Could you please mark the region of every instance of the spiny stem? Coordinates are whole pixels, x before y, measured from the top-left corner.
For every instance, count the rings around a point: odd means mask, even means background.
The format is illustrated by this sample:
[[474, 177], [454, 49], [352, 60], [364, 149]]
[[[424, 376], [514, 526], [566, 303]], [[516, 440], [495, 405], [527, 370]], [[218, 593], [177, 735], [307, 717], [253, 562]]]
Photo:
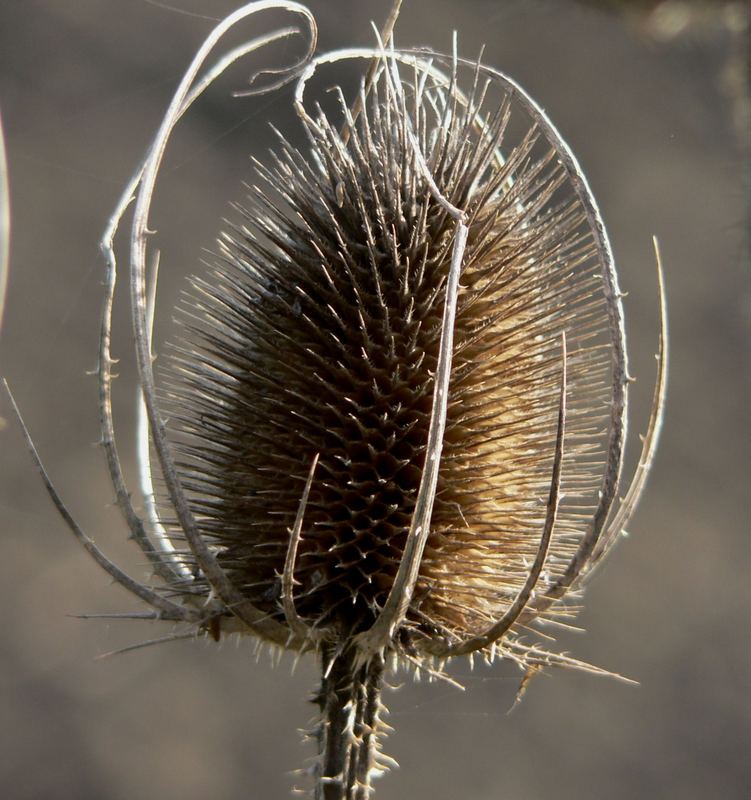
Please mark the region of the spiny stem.
[[385, 767], [378, 759], [378, 735], [383, 731], [380, 717], [384, 708], [381, 703], [384, 663], [383, 655], [375, 656], [365, 664], [358, 662], [356, 648], [352, 647], [340, 652], [330, 648], [322, 653], [323, 676], [320, 687], [313, 700], [322, 712], [316, 734], [319, 750], [319, 760], [315, 770], [315, 800], [368, 800], [372, 793], [372, 781]]

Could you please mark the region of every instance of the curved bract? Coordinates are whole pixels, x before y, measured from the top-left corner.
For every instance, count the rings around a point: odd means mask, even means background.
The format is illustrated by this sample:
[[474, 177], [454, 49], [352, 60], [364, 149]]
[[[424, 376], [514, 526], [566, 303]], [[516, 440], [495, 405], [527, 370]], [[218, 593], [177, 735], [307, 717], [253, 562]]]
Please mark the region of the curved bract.
[[2, 323], [8, 276], [10, 236], [10, 196], [8, 179], [7, 160], [2, 122], [0, 115], [0, 328], [2, 327]]
[[[621, 294], [603, 221], [579, 164], [545, 113], [511, 78], [483, 64], [451, 55], [393, 49], [389, 37], [399, 4], [378, 47], [313, 56], [317, 32], [311, 14], [298, 3], [248, 3], [217, 26], [188, 68], [146, 158], [127, 188], [102, 240], [107, 270], [99, 365], [102, 437], [117, 500], [135, 540], [162, 581], [158, 589], [136, 583], [104, 558], [67, 512], [45, 475], [51, 494], [77, 536], [112, 576], [155, 608], [155, 615], [184, 623], [197, 633], [247, 632], [277, 646], [318, 652], [323, 668], [316, 797], [365, 797], [382, 760], [377, 745], [381, 679], [391, 657], [431, 670], [433, 661], [477, 651], [512, 658], [528, 670], [551, 663], [596, 670], [526, 642], [532, 622], [571, 616], [564, 601], [616, 541], [641, 493], [655, 451], [666, 385], [665, 307], [653, 414], [635, 479], [620, 507], [617, 500], [626, 433], [627, 363]], [[302, 21], [309, 46], [304, 59], [274, 77], [272, 88], [296, 79], [295, 106], [309, 145], [300, 151], [282, 137], [270, 161], [256, 164], [258, 179], [235, 226], [220, 238], [220, 255], [208, 274], [194, 280], [181, 311], [185, 332], [156, 389], [151, 342], [158, 253], [149, 249], [151, 200], [169, 135], [195, 99], [236, 58], [298, 30], [291, 27], [254, 40], [206, 67], [207, 58], [230, 27], [271, 7], [284, 9]], [[114, 234], [130, 202], [134, 201], [129, 260], [133, 328], [139, 372], [139, 453], [147, 519], [136, 513], [120, 467], [111, 412], [111, 319], [115, 282]], [[368, 69], [352, 105], [339, 90], [337, 107], [328, 114], [309, 100], [310, 79], [329, 65], [350, 60]], [[166, 491], [156, 497], [152, 472]]]

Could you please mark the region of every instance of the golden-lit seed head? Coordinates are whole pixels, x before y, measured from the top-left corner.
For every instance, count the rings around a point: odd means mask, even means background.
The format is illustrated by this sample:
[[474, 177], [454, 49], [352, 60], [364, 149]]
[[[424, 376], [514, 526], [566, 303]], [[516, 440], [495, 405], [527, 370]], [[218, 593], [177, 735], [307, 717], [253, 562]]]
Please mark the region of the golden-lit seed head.
[[223, 237], [221, 257], [206, 278], [196, 279], [183, 313], [187, 331], [169, 373], [172, 433], [181, 454], [179, 468], [202, 532], [218, 549], [221, 565], [253, 605], [282, 621], [281, 582], [290, 535], [312, 460], [320, 454], [306, 509], [294, 573], [296, 610], [308, 623], [342, 638], [370, 628], [386, 599], [400, 563], [423, 468], [455, 222], [430, 190], [416, 152], [416, 142], [441, 195], [466, 213], [469, 231], [458, 300], [446, 429], [430, 533], [405, 628], [411, 641], [465, 639], [502, 617], [523, 585], [540, 544], [552, 471], [560, 388], [562, 332], [568, 341], [568, 405], [561, 508], [539, 589], [548, 588], [565, 570], [593, 515], [604, 470], [613, 371], [608, 308], [601, 261], [579, 196], [573, 191], [557, 151], [517, 105], [512, 92], [472, 68], [444, 83], [426, 67], [400, 73], [401, 87], [395, 92], [393, 70], [382, 69], [364, 101], [364, 109], [345, 137], [322, 112], [307, 127], [311, 151], [303, 153], [282, 139], [271, 164], [257, 166], [261, 186], [252, 188], [242, 222]]

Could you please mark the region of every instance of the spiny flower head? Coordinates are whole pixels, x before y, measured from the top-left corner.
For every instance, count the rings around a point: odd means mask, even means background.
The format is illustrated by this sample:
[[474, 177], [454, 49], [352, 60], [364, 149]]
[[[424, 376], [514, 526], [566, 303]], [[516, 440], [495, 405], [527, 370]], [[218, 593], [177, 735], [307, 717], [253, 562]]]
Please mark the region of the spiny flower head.
[[[432, 671], [436, 660], [476, 652], [512, 658], [530, 673], [543, 664], [596, 669], [538, 647], [531, 624], [569, 617], [584, 579], [617, 541], [641, 493], [656, 449], [666, 385], [665, 302], [654, 406], [635, 478], [617, 503], [626, 428], [627, 367], [621, 297], [605, 229], [585, 176], [546, 114], [510, 78], [478, 61], [389, 47], [390, 27], [377, 48], [313, 56], [317, 28], [309, 11], [294, 1], [248, 3], [219, 24], [201, 48], [180, 84], [146, 159], [121, 197], [102, 241], [107, 264], [98, 369], [103, 444], [116, 497], [132, 535], [163, 584], [159, 589], [138, 583], [105, 557], [69, 514], [25, 433], [53, 501], [76, 537], [110, 575], [153, 608], [151, 613], [122, 615], [170, 620], [187, 627], [169, 638], [246, 632], [281, 648], [316, 652], [321, 662], [320, 719], [311, 732], [320, 753], [312, 768], [317, 800], [364, 800], [388, 761], [379, 751], [382, 679], [388, 657]], [[206, 276], [194, 280], [180, 311], [184, 331], [157, 391], [152, 362], [153, 297], [147, 300], [150, 206], [161, 160], [173, 128], [203, 90], [235, 59], [292, 32], [288, 29], [248, 42], [199, 75], [209, 52], [230, 28], [244, 18], [276, 6], [298, 15], [306, 23], [311, 47], [291, 73], [298, 78], [295, 103], [308, 143], [300, 149], [281, 136], [275, 153], [256, 165], [257, 178], [235, 224], [222, 236], [216, 264]], [[116, 268], [114, 233], [135, 194], [129, 277], [140, 392], [138, 444], [146, 518], [134, 507], [119, 460], [111, 409], [111, 326]], [[307, 111], [304, 92], [315, 70], [351, 58], [370, 67], [352, 107], [339, 91], [339, 115]]]
[[[284, 625], [284, 570], [293, 578], [295, 610], [314, 638], [341, 643], [372, 628], [385, 606], [405, 551], [425, 468], [449, 274], [458, 227], [450, 207], [463, 210], [467, 234], [456, 305], [445, 426], [429, 530], [413, 591], [392, 647], [428, 654], [470, 639], [510, 612], [539, 557], [549, 511], [561, 406], [562, 336], [566, 336], [566, 428], [555, 522], [531, 593], [499, 648], [523, 661], [524, 651], [513, 644], [531, 618], [569, 613], [554, 594], [568, 581], [567, 570], [590, 531], [604, 492], [612, 492], [608, 445], [613, 439], [613, 404], [623, 404], [617, 289], [606, 251], [561, 153], [515, 92], [480, 64], [433, 56], [433, 60], [383, 53], [372, 83], [361, 88], [357, 120], [340, 93], [342, 119], [303, 115], [310, 151], [298, 149], [283, 139], [268, 164], [256, 162], [257, 179], [238, 223], [221, 239], [222, 257], [207, 277], [195, 280], [183, 311], [187, 331], [170, 374], [172, 416], [181, 454], [180, 466], [202, 534], [217, 550], [222, 567], [252, 606]], [[293, 564], [289, 564], [290, 538], [299, 514], [302, 518]]]

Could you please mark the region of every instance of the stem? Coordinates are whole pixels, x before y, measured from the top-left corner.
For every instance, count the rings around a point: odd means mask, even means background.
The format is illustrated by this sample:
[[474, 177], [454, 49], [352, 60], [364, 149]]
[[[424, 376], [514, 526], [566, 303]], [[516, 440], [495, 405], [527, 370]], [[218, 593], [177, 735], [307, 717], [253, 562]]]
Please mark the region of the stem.
[[379, 753], [377, 737], [383, 728], [380, 717], [385, 708], [380, 704], [385, 661], [380, 654], [364, 664], [358, 662], [357, 648], [351, 647], [343, 652], [336, 652], [332, 647], [322, 653], [323, 676], [320, 687], [313, 699], [322, 712], [316, 731], [319, 751], [319, 760], [314, 772], [315, 783], [314, 800], [368, 800], [373, 791], [370, 783], [386, 768], [378, 760]]

